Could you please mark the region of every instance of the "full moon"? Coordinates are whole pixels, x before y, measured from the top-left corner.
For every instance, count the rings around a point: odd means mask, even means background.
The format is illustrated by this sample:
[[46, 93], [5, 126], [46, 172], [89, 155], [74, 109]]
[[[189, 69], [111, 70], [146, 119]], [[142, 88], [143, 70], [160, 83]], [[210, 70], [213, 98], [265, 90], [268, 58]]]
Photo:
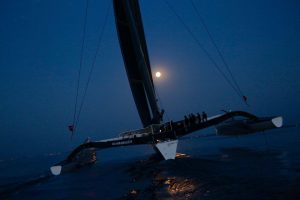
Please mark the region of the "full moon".
[[155, 73], [155, 76], [158, 78], [162, 77], [161, 76], [161, 71], [160, 73], [159, 71]]

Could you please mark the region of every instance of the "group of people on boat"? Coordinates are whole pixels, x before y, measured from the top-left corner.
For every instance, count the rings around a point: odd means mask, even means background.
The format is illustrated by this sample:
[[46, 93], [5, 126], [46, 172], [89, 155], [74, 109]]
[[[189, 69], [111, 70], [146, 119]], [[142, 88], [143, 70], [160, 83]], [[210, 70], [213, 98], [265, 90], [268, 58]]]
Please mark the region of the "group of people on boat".
[[206, 112], [203, 111], [202, 114], [199, 114], [199, 111], [196, 115], [192, 113], [187, 116], [187, 115], [184, 116], [184, 120], [185, 124], [191, 126], [189, 125], [198, 124], [204, 122], [208, 121], [207, 120], [207, 116]]

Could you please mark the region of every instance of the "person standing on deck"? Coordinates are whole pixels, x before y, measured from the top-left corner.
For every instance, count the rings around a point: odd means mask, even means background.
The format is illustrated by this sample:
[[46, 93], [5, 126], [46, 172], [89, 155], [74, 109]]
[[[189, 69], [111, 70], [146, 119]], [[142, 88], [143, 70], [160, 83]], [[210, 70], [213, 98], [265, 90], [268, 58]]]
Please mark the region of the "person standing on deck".
[[202, 115], [202, 119], [203, 123], [205, 121], [207, 121], [207, 115], [203, 110]]
[[201, 116], [198, 112], [197, 114], [198, 122], [201, 123], [202, 121]]

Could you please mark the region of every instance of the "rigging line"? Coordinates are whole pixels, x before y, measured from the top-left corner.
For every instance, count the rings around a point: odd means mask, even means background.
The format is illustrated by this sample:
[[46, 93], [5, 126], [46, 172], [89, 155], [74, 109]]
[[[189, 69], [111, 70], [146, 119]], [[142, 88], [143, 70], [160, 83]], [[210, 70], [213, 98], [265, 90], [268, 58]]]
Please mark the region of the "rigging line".
[[230, 69], [228, 64], [220, 50], [215, 41], [204, 20], [201, 16], [200, 13], [193, 0], [190, 0], [192, 6], [199, 18], [201, 23], [202, 24], [210, 39], [213, 45], [217, 51], [220, 57], [231, 77], [233, 82], [239, 91], [242, 97], [244, 94], [241, 89], [234, 76], [233, 75], [232, 71]]
[[193, 33], [191, 30], [183, 20], [177, 13], [173, 7], [170, 4], [167, 0], [164, 0], [167, 5], [169, 8], [175, 15], [185, 28], [195, 41], [197, 44], [206, 55], [213, 64], [214, 66], [220, 73], [223, 77], [236, 93], [239, 97], [242, 97], [237, 89], [226, 75], [220, 68], [216, 62], [208, 52], [202, 45], [201, 43]]
[[89, 5], [89, 0], [86, 0], [86, 4], [84, 20], [84, 25], [83, 29], [82, 40], [80, 56], [80, 63], [77, 80], [75, 103], [73, 119], [72, 126], [72, 131], [71, 129], [72, 134], [71, 135], [71, 140], [72, 138], [74, 133], [76, 129], [75, 124], [76, 116], [77, 112], [77, 108], [78, 100], [79, 90], [81, 75], [82, 68], [83, 62], [84, 53], [85, 41], [86, 36], [87, 22], [88, 9]]
[[167, 121], [170, 121], [169, 115], [168, 115], [167, 111], [166, 111], [163, 103], [160, 97], [159, 92], [157, 89], [157, 86], [156, 88], [155, 84], [153, 84], [154, 86], [154, 88], [156, 92], [157, 99], [160, 103], [160, 105], [161, 107], [159, 108], [164, 109], [164, 113], [167, 119]]
[[75, 123], [77, 128], [78, 126], [79, 120], [81, 112], [83, 107], [87, 92], [91, 78], [95, 65], [97, 58], [97, 57], [100, 47], [101, 46], [103, 37], [107, 23], [109, 15], [110, 7], [111, 7], [109, 3], [106, 10], [106, 12], [103, 26], [100, 32], [98, 39], [96, 51], [93, 58], [92, 62], [92, 66], [91, 67], [88, 75], [88, 79], [85, 86], [84, 90], [84, 94], [82, 98], [78, 113]]

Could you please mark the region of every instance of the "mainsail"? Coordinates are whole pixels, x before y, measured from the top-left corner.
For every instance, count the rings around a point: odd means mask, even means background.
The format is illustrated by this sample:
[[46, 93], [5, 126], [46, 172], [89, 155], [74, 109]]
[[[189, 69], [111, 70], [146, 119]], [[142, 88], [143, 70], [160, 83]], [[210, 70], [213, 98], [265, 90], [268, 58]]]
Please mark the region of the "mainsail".
[[117, 30], [121, 49], [126, 70], [129, 82], [136, 106], [141, 120], [144, 127], [153, 124], [158, 124], [161, 120], [161, 114], [157, 103], [150, 65], [149, 57], [145, 37], [141, 16], [138, 0], [114, 0], [113, 3]]

